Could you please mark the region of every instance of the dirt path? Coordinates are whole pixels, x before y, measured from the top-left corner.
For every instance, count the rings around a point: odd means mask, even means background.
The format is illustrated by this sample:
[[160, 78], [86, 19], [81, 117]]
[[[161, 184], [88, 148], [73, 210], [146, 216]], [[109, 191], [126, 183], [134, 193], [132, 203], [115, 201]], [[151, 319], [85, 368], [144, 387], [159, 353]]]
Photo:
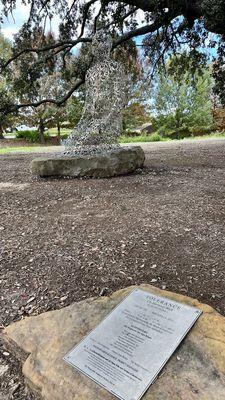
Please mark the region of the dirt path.
[[[31, 154], [0, 156], [0, 196], [1, 200], [0, 237], [1, 292], [0, 303], [0, 324], [8, 324], [27, 315], [34, 315], [41, 312], [61, 307], [84, 298], [110, 292], [128, 285], [145, 282], [194, 297], [213, 306], [225, 315], [225, 281], [224, 277], [225, 245], [225, 140], [201, 140], [191, 141], [148, 143], [142, 144], [146, 154], [146, 168], [137, 174], [113, 179], [89, 180], [43, 180], [32, 177], [29, 171], [29, 163], [35, 155]], [[9, 370], [3, 374], [5, 378], [2, 384], [2, 396], [13, 387], [10, 378], [20, 385], [11, 398], [30, 399], [29, 395], [24, 392], [24, 387], [18, 372], [18, 368], [11, 356], [2, 354], [2, 365], [9, 365]]]

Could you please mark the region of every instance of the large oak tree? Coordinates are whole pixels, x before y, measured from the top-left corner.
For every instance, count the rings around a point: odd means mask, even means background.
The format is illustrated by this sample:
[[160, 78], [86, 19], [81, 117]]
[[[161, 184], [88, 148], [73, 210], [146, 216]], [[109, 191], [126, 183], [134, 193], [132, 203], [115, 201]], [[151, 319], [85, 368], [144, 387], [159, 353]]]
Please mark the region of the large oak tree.
[[[171, 51], [176, 53], [184, 45], [189, 45], [197, 61], [199, 56], [198, 49], [202, 49], [206, 43], [212, 46], [216, 45], [223, 49], [225, 33], [225, 0], [177, 0], [173, 1], [155, 0], [70, 0], [23, 0], [23, 3], [30, 7], [29, 17], [15, 39], [12, 56], [7, 60], [1, 61], [2, 71], [7, 71], [11, 64], [29, 54], [34, 54], [32, 67], [35, 72], [35, 65], [41, 61], [48, 63], [56, 57], [61, 57], [65, 65], [69, 56], [76, 46], [81, 43], [91, 44], [93, 34], [97, 28], [104, 26], [110, 31], [114, 39], [113, 50], [123, 45], [131, 39], [145, 34], [143, 44], [145, 55], [151, 58], [152, 64], [158, 65], [163, 60], [165, 54]], [[48, 44], [40, 42], [38, 46], [34, 46], [30, 40], [35, 29], [48, 25], [56, 15], [60, 21], [58, 40]], [[57, 105], [63, 104], [85, 81], [85, 72], [89, 65], [81, 62], [76, 71], [76, 79], [69, 91], [60, 98], [45, 98], [31, 104], [35, 107], [44, 103], [53, 103]], [[13, 13], [17, 5], [16, 0], [3, 0], [2, 18]], [[26, 104], [17, 103], [14, 108], [19, 109]], [[215, 42], [210, 32], [219, 35]], [[140, 22], [140, 10], [143, 16]]]

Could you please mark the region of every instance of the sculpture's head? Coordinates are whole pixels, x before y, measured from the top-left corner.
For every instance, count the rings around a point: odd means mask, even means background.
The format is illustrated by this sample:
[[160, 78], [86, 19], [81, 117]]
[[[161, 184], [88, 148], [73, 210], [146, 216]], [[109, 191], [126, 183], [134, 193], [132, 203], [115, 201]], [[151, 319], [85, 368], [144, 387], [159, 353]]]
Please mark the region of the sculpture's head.
[[105, 31], [106, 30], [101, 29], [96, 32], [93, 38], [92, 43], [92, 53], [97, 60], [109, 59], [110, 53], [112, 46], [112, 38], [110, 34]]

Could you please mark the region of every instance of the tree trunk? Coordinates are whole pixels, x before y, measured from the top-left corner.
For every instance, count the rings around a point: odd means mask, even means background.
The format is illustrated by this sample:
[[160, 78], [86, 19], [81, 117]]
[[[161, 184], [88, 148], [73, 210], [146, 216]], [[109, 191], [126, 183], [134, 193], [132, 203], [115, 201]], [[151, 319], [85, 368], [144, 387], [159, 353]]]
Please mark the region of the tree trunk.
[[61, 135], [60, 127], [61, 129], [60, 125], [60, 122], [61, 121], [57, 120], [57, 134], [59, 141], [60, 139], [60, 133]]
[[0, 123], [0, 139], [4, 139], [3, 132], [4, 132], [3, 129], [2, 125]]
[[44, 130], [44, 122], [42, 118], [40, 118], [39, 123], [39, 138], [41, 143], [43, 144], [45, 143]]

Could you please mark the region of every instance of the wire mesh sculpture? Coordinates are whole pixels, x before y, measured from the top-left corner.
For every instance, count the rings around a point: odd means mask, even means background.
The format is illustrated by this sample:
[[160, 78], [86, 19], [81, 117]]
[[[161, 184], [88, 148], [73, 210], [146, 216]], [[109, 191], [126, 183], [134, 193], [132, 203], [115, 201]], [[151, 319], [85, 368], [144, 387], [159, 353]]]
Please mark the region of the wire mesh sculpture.
[[87, 154], [100, 153], [119, 147], [118, 138], [122, 131], [122, 110], [126, 103], [126, 76], [122, 64], [109, 58], [112, 47], [112, 39], [110, 35], [103, 30], [99, 30], [93, 37], [92, 46], [92, 53], [94, 57], [94, 64], [87, 73], [86, 78], [86, 95], [84, 108], [81, 119], [76, 127], [65, 143], [65, 155], [83, 155]]

